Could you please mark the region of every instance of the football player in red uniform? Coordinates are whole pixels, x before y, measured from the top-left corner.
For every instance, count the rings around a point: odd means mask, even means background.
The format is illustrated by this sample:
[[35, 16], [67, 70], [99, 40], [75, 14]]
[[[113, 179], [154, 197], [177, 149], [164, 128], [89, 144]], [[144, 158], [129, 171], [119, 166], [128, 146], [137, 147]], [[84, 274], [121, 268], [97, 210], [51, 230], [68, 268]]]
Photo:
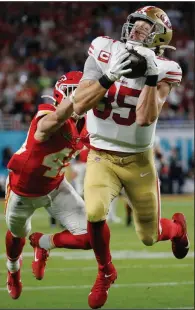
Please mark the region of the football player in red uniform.
[[[151, 246], [159, 241], [170, 240], [174, 256], [179, 259], [185, 258], [189, 250], [189, 242], [187, 234], [187, 226], [185, 216], [181, 213], [175, 213], [171, 219], [160, 218], [160, 194], [158, 177], [155, 165], [153, 148], [157, 121], [164, 103], [173, 86], [180, 84], [182, 77], [182, 71], [177, 62], [161, 57], [165, 48], [172, 48], [169, 44], [172, 37], [172, 28], [167, 14], [159, 8], [152, 6], [146, 6], [129, 15], [122, 31], [121, 42], [108, 37], [98, 37], [92, 41], [88, 52], [89, 56], [85, 63], [83, 77], [71, 99], [74, 105], [75, 112], [79, 114], [87, 111], [87, 127], [90, 137], [90, 150], [87, 161], [84, 189], [84, 195], [88, 224], [88, 232], [98, 265], [98, 275], [87, 300], [91, 308], [100, 308], [105, 304], [110, 286], [117, 279], [117, 273], [112, 261], [109, 245], [110, 241], [110, 234], [106, 219], [110, 203], [120, 192], [123, 186], [131, 204], [136, 232], [140, 240], [147, 246]], [[121, 53], [133, 49], [145, 58], [147, 65], [145, 74], [137, 78], [128, 78], [127, 74], [121, 74]], [[94, 98], [87, 101], [88, 96], [94, 93]]]
[[54, 236], [52, 240], [48, 235], [39, 238], [40, 243], [44, 248], [34, 246], [34, 261], [32, 265], [33, 271], [37, 279], [41, 279], [44, 274], [45, 265], [48, 255], [48, 251], [43, 248], [50, 249], [51, 241], [53, 247], [57, 246], [75, 249], [91, 249], [86, 227], [87, 223], [85, 213], [83, 200], [77, 193], [64, 176], [66, 166], [71, 158], [81, 151], [88, 140], [84, 117], [78, 117], [73, 111], [73, 105], [66, 99], [77, 86], [82, 76], [82, 72], [74, 71], [66, 74], [56, 83], [54, 94], [56, 105], [48, 104], [41, 104], [31, 123], [26, 140], [20, 149], [13, 155], [8, 164], [9, 174], [6, 186], [6, 221], [8, 228], [6, 235], [6, 245], [8, 276], [7, 281], [7, 288], [10, 295], [13, 299], [17, 299], [20, 295], [22, 290], [22, 284], [20, 276], [20, 270], [22, 250], [25, 244], [25, 238], [31, 229], [31, 218], [35, 210], [43, 206], [51, 216], [58, 220], [61, 225], [68, 230]]

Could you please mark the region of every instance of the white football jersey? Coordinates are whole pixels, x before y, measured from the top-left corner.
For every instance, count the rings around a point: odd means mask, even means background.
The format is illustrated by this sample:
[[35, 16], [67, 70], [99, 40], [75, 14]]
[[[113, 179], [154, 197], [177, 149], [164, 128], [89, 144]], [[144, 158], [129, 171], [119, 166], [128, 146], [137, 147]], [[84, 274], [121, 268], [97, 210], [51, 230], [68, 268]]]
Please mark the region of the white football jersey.
[[[135, 111], [139, 96], [145, 84], [146, 77], [131, 79], [121, 77], [120, 81], [115, 82], [110, 88], [103, 99], [98, 105], [97, 107], [87, 112], [87, 128], [90, 135], [90, 144], [94, 147], [100, 149], [131, 153], [142, 152], [152, 147], [154, 142], [155, 132], [157, 120], [149, 126], [143, 128], [136, 123], [136, 113]], [[125, 48], [125, 44], [107, 37], [98, 37], [93, 40], [88, 52], [88, 54], [94, 58], [98, 66], [103, 73], [108, 69], [110, 60], [120, 48]], [[180, 83], [182, 76], [182, 72], [180, 66], [175, 62], [161, 57], [157, 57], [157, 63], [159, 70], [159, 74], [158, 81], [166, 81], [172, 84], [176, 84]]]

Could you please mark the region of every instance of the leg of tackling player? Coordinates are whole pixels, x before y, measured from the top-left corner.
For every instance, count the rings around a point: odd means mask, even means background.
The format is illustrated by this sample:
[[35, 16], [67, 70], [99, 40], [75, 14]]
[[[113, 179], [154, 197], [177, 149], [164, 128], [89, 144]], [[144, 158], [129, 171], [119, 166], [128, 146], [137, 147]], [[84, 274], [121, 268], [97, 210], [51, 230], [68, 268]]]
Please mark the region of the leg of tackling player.
[[22, 259], [22, 251], [25, 244], [25, 238], [31, 229], [31, 217], [35, 210], [34, 206], [32, 202], [29, 198], [25, 198], [17, 195], [9, 189], [9, 185], [7, 185], [6, 200], [6, 208], [5, 213], [8, 230], [6, 234], [5, 243], [6, 243], [7, 265], [8, 271], [7, 282], [7, 286], [8, 292], [13, 299], [18, 299], [22, 291], [22, 283], [20, 277], [20, 270]]
[[64, 179], [61, 183], [60, 186], [49, 194], [48, 195], [51, 205], [46, 207], [46, 209], [52, 217], [56, 219], [66, 230], [59, 233], [53, 234], [45, 234], [38, 232], [34, 233], [29, 237], [30, 243], [34, 249], [35, 256], [34, 257], [34, 261], [32, 263], [32, 269], [34, 276], [35, 274], [36, 279], [41, 280], [44, 276], [45, 269], [47, 257], [45, 257], [44, 252], [41, 252], [43, 249], [47, 251], [56, 248], [82, 249], [85, 250], [92, 249], [89, 241], [89, 237], [87, 233], [87, 223], [84, 204], [83, 200], [68, 181]]

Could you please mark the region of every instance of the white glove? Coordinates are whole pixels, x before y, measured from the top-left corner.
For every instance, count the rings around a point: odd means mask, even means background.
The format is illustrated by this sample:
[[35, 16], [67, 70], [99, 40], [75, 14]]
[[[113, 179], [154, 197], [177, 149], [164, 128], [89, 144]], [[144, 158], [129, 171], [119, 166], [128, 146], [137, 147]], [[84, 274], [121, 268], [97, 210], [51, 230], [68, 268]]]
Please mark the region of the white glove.
[[146, 74], [147, 76], [158, 75], [158, 67], [156, 63], [156, 57], [154, 51], [151, 50], [151, 49], [141, 46], [134, 46], [134, 50], [135, 50], [146, 59], [147, 65], [147, 69]]
[[110, 81], [116, 81], [120, 79], [120, 77], [132, 71], [132, 69], [127, 69], [123, 70], [124, 67], [131, 63], [131, 60], [125, 60], [127, 61], [123, 62], [130, 54], [127, 50], [128, 49], [124, 49], [122, 50], [118, 50], [120, 51], [113, 56], [112, 57], [110, 63], [109, 68], [105, 73]]

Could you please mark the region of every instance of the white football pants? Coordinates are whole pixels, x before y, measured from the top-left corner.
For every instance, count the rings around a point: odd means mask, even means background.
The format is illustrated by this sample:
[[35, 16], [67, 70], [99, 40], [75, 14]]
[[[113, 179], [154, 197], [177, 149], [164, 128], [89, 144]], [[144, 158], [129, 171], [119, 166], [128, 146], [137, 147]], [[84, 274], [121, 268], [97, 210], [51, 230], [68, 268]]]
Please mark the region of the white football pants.
[[[11, 191], [7, 201], [6, 216], [6, 220], [7, 226], [14, 236], [19, 237], [23, 237], [27, 236], [31, 229], [31, 218], [35, 210], [39, 208], [44, 207], [50, 215], [58, 221], [65, 229], [69, 230], [72, 234], [76, 235], [85, 234], [87, 231], [87, 222], [85, 212], [85, 208], [83, 199], [77, 193], [70, 183], [69, 184], [65, 178], [61, 183], [59, 187], [48, 194], [44, 196], [33, 198], [35, 197], [26, 197], [20, 196]], [[8, 184], [9, 180], [8, 178], [7, 182]]]
[[80, 196], [83, 196], [84, 194], [84, 180], [86, 169], [86, 163], [79, 162], [75, 162], [72, 164], [72, 168], [76, 173], [77, 174], [74, 180], [74, 185], [75, 189]]

